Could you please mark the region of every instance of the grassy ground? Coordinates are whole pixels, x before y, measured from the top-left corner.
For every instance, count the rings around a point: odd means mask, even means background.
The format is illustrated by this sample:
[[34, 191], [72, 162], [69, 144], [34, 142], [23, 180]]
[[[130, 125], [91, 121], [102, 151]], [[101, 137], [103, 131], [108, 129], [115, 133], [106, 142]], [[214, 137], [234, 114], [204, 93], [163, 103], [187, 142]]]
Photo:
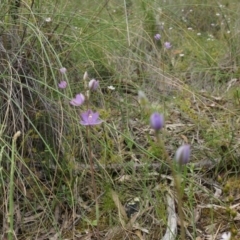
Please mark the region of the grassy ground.
[[[61, 0], [51, 1], [26, 0], [15, 6], [12, 0], [1, 2], [0, 27], [0, 163], [0, 201], [1, 231], [3, 239], [162, 239], [219, 240], [224, 232], [231, 232], [233, 239], [240, 239], [239, 182], [240, 158], [239, 145], [240, 136], [239, 121], [240, 88], [239, 77], [239, 1], [181, 0], [171, 1], [121, 0], [65, 1]], [[191, 161], [175, 176], [172, 164], [176, 150], [183, 144], [191, 144]], [[92, 127], [81, 126], [79, 114], [89, 109], [100, 114], [102, 124]], [[153, 111], [164, 114], [165, 126], [158, 137], [148, 123]], [[80, 106], [72, 106], [69, 102], [79, 93], [84, 94], [87, 100]], [[100, 87], [95, 91], [88, 91], [88, 81], [94, 78], [98, 80]], [[63, 90], [57, 86], [63, 79], [68, 86]], [[147, 97], [139, 101], [138, 91], [143, 91]], [[172, 45], [168, 50], [164, 45], [167, 41]], [[63, 66], [68, 70], [63, 74], [59, 71]], [[160, 34], [160, 39], [155, 39], [155, 34]]]

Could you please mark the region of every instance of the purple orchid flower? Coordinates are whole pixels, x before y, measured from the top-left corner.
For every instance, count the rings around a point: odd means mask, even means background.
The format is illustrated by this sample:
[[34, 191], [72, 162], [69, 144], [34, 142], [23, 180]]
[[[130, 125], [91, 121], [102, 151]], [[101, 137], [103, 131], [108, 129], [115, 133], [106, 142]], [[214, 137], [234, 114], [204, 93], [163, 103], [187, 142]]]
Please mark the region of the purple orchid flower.
[[161, 35], [158, 33], [154, 36], [155, 40], [159, 41], [161, 39]]
[[81, 115], [81, 119], [80, 124], [86, 126], [90, 126], [97, 125], [103, 122], [99, 118], [99, 113], [97, 112], [94, 113], [92, 110], [87, 110], [87, 111], [82, 113]]
[[166, 49], [170, 49], [172, 47], [170, 42], [165, 42], [164, 45]]
[[83, 104], [85, 100], [85, 99], [84, 95], [80, 93], [81, 94], [78, 94], [74, 97], [76, 98], [73, 98], [70, 102], [71, 105], [75, 106], [79, 106]]
[[58, 85], [59, 88], [61, 89], [65, 89], [67, 86], [67, 82], [65, 81], [61, 81]]

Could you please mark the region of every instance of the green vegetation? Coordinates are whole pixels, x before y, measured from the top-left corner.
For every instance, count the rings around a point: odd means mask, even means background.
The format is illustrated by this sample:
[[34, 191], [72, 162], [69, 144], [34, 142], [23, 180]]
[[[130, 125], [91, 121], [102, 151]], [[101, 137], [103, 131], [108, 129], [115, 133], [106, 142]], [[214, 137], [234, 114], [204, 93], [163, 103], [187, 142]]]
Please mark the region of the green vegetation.
[[[96, 0], [86, 1], [6, 0], [0, 2], [0, 90], [0, 212], [1, 220], [0, 229], [4, 239], [104, 239], [108, 240], [127, 239], [171, 239], [170, 235], [176, 239], [221, 239], [223, 232], [231, 232], [232, 239], [239, 240], [240, 234], [238, 198], [240, 191], [239, 133], [240, 79], [240, 60], [239, 15], [240, 5], [239, 1], [181, 0], [170, 1], [144, 0]], [[173, 164], [175, 153], [182, 144], [191, 144], [191, 162], [177, 170]], [[150, 117], [155, 111], [164, 115], [164, 128], [157, 134], [149, 125]], [[90, 90], [88, 84], [91, 79], [99, 80]], [[170, 215], [177, 225], [177, 229], [169, 223]], [[84, 112], [86, 118], [80, 123], [80, 117]]]

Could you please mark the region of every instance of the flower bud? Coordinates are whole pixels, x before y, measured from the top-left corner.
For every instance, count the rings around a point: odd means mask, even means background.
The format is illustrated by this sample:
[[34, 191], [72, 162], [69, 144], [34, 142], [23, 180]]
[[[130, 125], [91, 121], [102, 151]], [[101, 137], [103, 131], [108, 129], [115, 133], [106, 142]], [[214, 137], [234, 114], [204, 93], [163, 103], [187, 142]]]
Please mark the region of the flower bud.
[[159, 41], [161, 39], [161, 35], [159, 33], [154, 36], [155, 40]]
[[183, 145], [177, 149], [175, 156], [175, 158], [176, 162], [182, 165], [183, 164], [187, 164], [189, 162], [190, 158], [190, 145], [186, 144], [184, 145]]
[[61, 74], [65, 74], [67, 70], [65, 67], [60, 68], [59, 70]]
[[89, 81], [89, 89], [92, 90], [96, 90], [99, 86], [99, 81], [98, 81], [94, 79], [93, 79]]
[[88, 78], [88, 75], [87, 70], [84, 74], [83, 79], [85, 82]]
[[162, 127], [163, 129], [164, 123], [164, 119], [163, 115], [156, 112], [152, 114], [150, 118], [150, 124], [152, 128], [156, 131], [159, 131]]

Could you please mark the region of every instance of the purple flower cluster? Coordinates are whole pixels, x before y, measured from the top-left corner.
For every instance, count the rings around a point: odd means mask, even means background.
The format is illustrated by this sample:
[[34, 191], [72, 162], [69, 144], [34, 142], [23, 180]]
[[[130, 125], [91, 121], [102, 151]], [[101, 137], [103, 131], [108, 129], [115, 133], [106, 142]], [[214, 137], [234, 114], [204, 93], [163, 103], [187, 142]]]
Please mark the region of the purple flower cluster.
[[[65, 89], [67, 86], [67, 82], [65, 80], [61, 80], [58, 85], [59, 88], [61, 89]], [[63, 67], [59, 69], [59, 71], [63, 76], [66, 72], [68, 70], [64, 67]]]
[[[91, 126], [99, 124], [102, 122], [99, 118], [99, 113], [97, 112], [94, 113], [92, 110], [87, 110], [87, 111], [82, 113], [81, 115], [81, 119], [80, 124], [84, 125], [85, 126]], [[77, 94], [76, 94], [75, 98], [71, 99], [70, 104], [73, 106], [81, 106], [85, 101], [85, 96], [81, 93]], [[95, 79], [91, 79], [93, 80], [90, 80], [88, 86], [89, 90], [96, 91], [99, 86], [99, 81]], [[65, 89], [67, 86], [67, 82], [64, 80], [63, 80], [59, 82], [58, 87], [61, 89]], [[59, 69], [59, 72], [63, 75], [66, 73], [67, 69], [63, 67]], [[84, 77], [83, 77], [85, 82], [86, 81], [88, 77], [87, 72], [85, 72]]]
[[[164, 41], [164, 46], [166, 49], [170, 49], [172, 46], [170, 42], [166, 41], [165, 43]], [[161, 37], [162, 36], [158, 33], [154, 35], [154, 39], [157, 41], [160, 41]]]

